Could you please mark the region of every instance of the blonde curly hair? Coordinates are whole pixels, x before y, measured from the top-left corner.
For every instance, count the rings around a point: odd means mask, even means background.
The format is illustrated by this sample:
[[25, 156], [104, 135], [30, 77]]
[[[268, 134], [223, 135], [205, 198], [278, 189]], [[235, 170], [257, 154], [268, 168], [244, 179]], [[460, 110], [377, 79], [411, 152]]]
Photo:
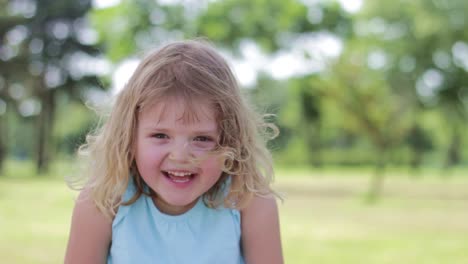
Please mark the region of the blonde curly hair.
[[[223, 203], [226, 207], [238, 209], [245, 207], [253, 196], [278, 195], [269, 187], [274, 174], [271, 155], [265, 143], [279, 133], [275, 125], [265, 122], [263, 117], [256, 113], [242, 95], [236, 80], [225, 59], [206, 41], [190, 40], [170, 43], [155, 51], [151, 52], [143, 59], [126, 85], [118, 95], [109, 117], [98, 130], [87, 136], [86, 143], [80, 147], [79, 152], [87, 157], [88, 161], [86, 183], [78, 187], [86, 189], [98, 208], [107, 216], [112, 218], [121, 204], [132, 204], [142, 195], [158, 195], [152, 192], [145, 192], [145, 183], [139, 174], [135, 162], [135, 142], [138, 119], [138, 113], [149, 106], [162, 101], [169, 96], [175, 96], [186, 101], [189, 112], [197, 106], [191, 102], [193, 98], [208, 99], [215, 107], [220, 134], [218, 145], [214, 152], [224, 156], [225, 160], [222, 174], [218, 181], [204, 196], [205, 203], [211, 207], [217, 207]], [[123, 195], [132, 176], [137, 190], [131, 201], [121, 201]], [[227, 178], [230, 178], [230, 187], [226, 195], [220, 195], [224, 190]], [[70, 181], [69, 185], [76, 188]]]

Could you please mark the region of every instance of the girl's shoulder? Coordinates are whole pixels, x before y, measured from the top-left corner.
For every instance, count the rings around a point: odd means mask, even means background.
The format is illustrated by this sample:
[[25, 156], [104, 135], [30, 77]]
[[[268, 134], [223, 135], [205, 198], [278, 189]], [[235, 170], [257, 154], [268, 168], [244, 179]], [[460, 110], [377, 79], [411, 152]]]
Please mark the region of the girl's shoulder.
[[111, 224], [110, 219], [103, 214], [96, 206], [90, 195], [89, 189], [83, 189], [80, 194], [75, 204], [73, 212], [71, 227], [65, 262], [82, 263], [89, 262], [89, 258], [98, 259], [103, 259], [106, 251], [111, 241]]

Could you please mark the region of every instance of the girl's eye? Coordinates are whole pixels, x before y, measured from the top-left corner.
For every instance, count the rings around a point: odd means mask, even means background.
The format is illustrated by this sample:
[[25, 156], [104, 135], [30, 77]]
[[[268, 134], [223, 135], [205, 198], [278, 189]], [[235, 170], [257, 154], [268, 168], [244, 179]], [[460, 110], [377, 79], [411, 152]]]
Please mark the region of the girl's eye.
[[155, 133], [157, 134], [153, 134], [152, 137], [154, 138], [161, 139], [165, 139], [169, 137], [165, 134], [161, 133]]
[[216, 146], [216, 142], [215, 141], [212, 137], [208, 136], [198, 136], [193, 139], [192, 147], [194, 147], [196, 151], [197, 150], [203, 150], [203, 151], [207, 150], [211, 150]]
[[198, 136], [194, 138], [195, 141], [204, 142], [208, 142], [213, 141], [210, 137], [204, 136]]

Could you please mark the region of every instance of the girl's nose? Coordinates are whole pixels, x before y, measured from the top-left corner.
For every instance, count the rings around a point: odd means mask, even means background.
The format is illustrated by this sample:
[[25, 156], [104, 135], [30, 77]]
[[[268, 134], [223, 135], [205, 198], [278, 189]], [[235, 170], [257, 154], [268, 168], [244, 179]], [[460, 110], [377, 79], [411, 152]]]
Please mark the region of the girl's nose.
[[188, 143], [189, 142], [183, 142], [177, 143], [178, 142], [174, 143], [170, 151], [169, 155], [169, 159], [180, 162], [185, 162], [189, 160], [191, 155], [190, 147]]

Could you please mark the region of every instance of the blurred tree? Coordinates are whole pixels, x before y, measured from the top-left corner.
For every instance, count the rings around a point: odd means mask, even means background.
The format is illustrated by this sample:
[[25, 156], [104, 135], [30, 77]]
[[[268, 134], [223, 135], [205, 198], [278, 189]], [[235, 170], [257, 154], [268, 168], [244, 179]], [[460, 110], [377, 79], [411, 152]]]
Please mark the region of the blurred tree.
[[3, 169], [3, 164], [5, 159], [6, 153], [7, 128], [6, 111], [7, 103], [1, 98], [4, 98], [3, 92], [0, 96], [0, 175], [2, 175]]
[[106, 46], [107, 54], [113, 61], [118, 61], [143, 50], [154, 47], [169, 40], [199, 37], [205, 37], [235, 52], [239, 50], [241, 42], [248, 39], [253, 40], [266, 51], [272, 53], [282, 48], [289, 48], [293, 40], [300, 37], [300, 33], [308, 33], [328, 30], [344, 38], [352, 33], [349, 13], [345, 13], [335, 1], [312, 2], [306, 4], [300, 1], [292, 0], [283, 1], [279, 0], [268, 1], [264, 0], [227, 0], [211, 2], [187, 1], [175, 1], [171, 3], [148, 0], [140, 0], [134, 1], [122, 0], [119, 4], [109, 8], [94, 10], [92, 16], [93, 24], [98, 30], [101, 39]]
[[[10, 95], [9, 90], [10, 89], [9, 82], [10, 76], [13, 72], [17, 72], [21, 73], [22, 71], [16, 67], [11, 67], [17, 65], [8, 65], [3, 58], [0, 62], [0, 70], [1, 68], [0, 77], [0, 175], [3, 169], [3, 164], [7, 154], [8, 131], [7, 112], [8, 109], [12, 108], [12, 104], [14, 100]], [[0, 3], [0, 24], [0, 48], [5, 47], [6, 37], [7, 32], [8, 33], [9, 29], [16, 25], [25, 21], [27, 19], [20, 17], [11, 17], [7, 15], [7, 8], [8, 0], [2, 0]]]
[[[428, 130], [425, 123], [420, 121], [420, 110], [443, 111], [450, 128], [452, 141], [447, 161], [456, 161], [460, 155], [461, 144], [455, 144], [465, 138], [454, 136], [462, 133], [465, 124], [467, 94], [466, 89], [466, 22], [463, 16], [466, 10], [467, 1], [459, 0], [373, 1], [365, 1], [360, 13], [352, 14], [345, 12], [337, 1], [299, 1], [231, 0], [202, 2], [196, 1], [159, 1], [141, 0], [135, 1], [123, 0], [117, 6], [93, 11], [93, 23], [98, 28], [100, 37], [109, 51], [108, 56], [115, 62], [170, 40], [205, 36], [240, 59], [244, 56], [245, 43], [252, 43], [268, 56], [294, 51], [311, 63], [319, 63], [323, 66], [319, 74], [307, 72], [291, 81], [281, 81], [280, 86], [289, 91], [280, 92], [273, 79], [260, 76], [252, 92], [257, 101], [263, 97], [261, 104], [271, 105], [280, 118], [278, 122], [289, 131], [304, 131], [295, 137], [282, 137], [282, 145], [288, 145], [289, 138], [301, 147], [307, 142], [309, 152], [319, 150], [323, 145], [323, 136], [335, 135], [338, 142], [340, 135], [347, 135], [345, 141], [359, 137], [368, 139], [379, 153], [376, 157], [377, 170], [370, 193], [375, 196], [382, 184], [384, 167], [388, 160], [388, 152], [407, 143], [415, 152], [414, 163], [433, 141], [434, 135], [443, 129], [439, 128], [426, 138], [419, 132]], [[317, 56], [317, 46], [311, 45], [319, 40], [320, 33], [335, 37], [343, 48], [338, 60]], [[323, 108], [324, 100], [329, 101], [342, 110], [339, 117], [346, 132], [323, 133], [324, 125], [332, 123], [329, 119], [337, 116], [325, 114]], [[334, 123], [330, 129], [340, 129]], [[422, 130], [414, 129], [420, 125]]]
[[423, 154], [433, 149], [433, 144], [429, 134], [417, 123], [413, 123], [413, 124], [406, 137], [406, 143], [410, 148], [412, 152], [412, 156], [410, 161], [410, 165], [416, 174], [422, 163], [423, 158]]
[[283, 82], [275, 80], [268, 74], [261, 72], [258, 77], [256, 87], [243, 89], [249, 97], [251, 102], [257, 107], [257, 111], [266, 115], [267, 122], [271, 122], [278, 126], [280, 133], [276, 138], [268, 142], [268, 147], [274, 151], [278, 151], [285, 148], [290, 136], [287, 125], [279, 117], [280, 112], [287, 96], [287, 89], [284, 89], [286, 84]]
[[140, 0], [134, 1], [126, 0], [122, 0], [119, 4], [108, 8], [93, 10], [91, 17], [93, 26], [97, 29], [100, 40], [105, 47], [107, 57], [112, 61], [117, 63], [128, 57], [158, 46], [159, 45], [170, 40], [181, 39], [185, 37], [193, 37], [194, 18], [200, 8], [198, 3], [194, 1], [188, 1], [186, 5], [176, 4], [159, 4], [158, 1], [148, 0]]
[[22, 116], [37, 116], [37, 128], [33, 133], [37, 141], [36, 160], [38, 172], [43, 172], [47, 170], [53, 145], [51, 138], [54, 122], [57, 98], [64, 95], [70, 99], [85, 100], [85, 94], [88, 89], [101, 87], [96, 77], [96, 73], [100, 70], [90, 61], [101, 52], [95, 47], [95, 38], [91, 29], [86, 21], [86, 14], [91, 8], [91, 0], [70, 1], [26, 0], [3, 1], [4, 18], [0, 21], [0, 27], [5, 33], [2, 39], [0, 56], [2, 61], [0, 65], [6, 84], [9, 89], [10, 97], [14, 99], [15, 106]]
[[308, 154], [308, 163], [316, 167], [321, 167], [323, 164], [321, 152], [323, 142], [322, 133], [322, 111], [320, 90], [315, 86], [317, 77], [316, 75], [294, 78], [290, 80], [288, 89], [296, 91], [299, 105], [299, 115], [300, 117], [299, 124], [294, 125], [300, 129], [299, 133], [304, 140]]
[[280, 49], [291, 48], [291, 44], [304, 33], [308, 34], [325, 30], [332, 32], [344, 38], [352, 33], [349, 13], [345, 13], [336, 1], [315, 1], [277, 0], [272, 1], [262, 0], [227, 0], [211, 3], [207, 8], [197, 19], [197, 33], [234, 50], [238, 50], [242, 41], [246, 39], [254, 40], [265, 51], [271, 53], [276, 52]]
[[93, 111], [79, 102], [66, 102], [66, 105], [61, 105], [60, 108], [67, 110], [58, 112], [56, 116], [56, 124], [53, 135], [54, 139], [58, 145], [58, 149], [63, 153], [71, 156], [74, 155], [78, 147], [85, 143], [86, 135], [95, 128], [99, 124], [99, 120]]
[[445, 166], [456, 165], [460, 160], [462, 145], [462, 132], [466, 126], [468, 109], [465, 103], [468, 99], [468, 78], [466, 78], [468, 69], [468, 22], [465, 18], [468, 11], [468, 2], [464, 0], [417, 0], [415, 1], [367, 1], [361, 14], [357, 19], [356, 26], [357, 35], [362, 38], [372, 39], [373, 43], [381, 49], [388, 66], [385, 70], [389, 84], [396, 90], [407, 90], [407, 94], [415, 100], [414, 104], [426, 109], [438, 108], [445, 117], [446, 126], [450, 129]]
[[412, 108], [411, 103], [404, 94], [395, 93], [390, 86], [386, 83], [382, 72], [368, 68], [365, 62], [367, 55], [362, 47], [362, 42], [356, 40], [354, 45], [349, 44], [338, 61], [331, 65], [327, 72], [321, 75], [319, 85], [322, 96], [332, 98], [345, 117], [344, 127], [367, 137], [375, 147], [376, 151], [375, 159], [376, 169], [369, 188], [368, 201], [374, 201], [379, 195], [383, 186], [384, 172], [388, 159], [389, 151], [402, 142], [409, 128], [409, 118]]

